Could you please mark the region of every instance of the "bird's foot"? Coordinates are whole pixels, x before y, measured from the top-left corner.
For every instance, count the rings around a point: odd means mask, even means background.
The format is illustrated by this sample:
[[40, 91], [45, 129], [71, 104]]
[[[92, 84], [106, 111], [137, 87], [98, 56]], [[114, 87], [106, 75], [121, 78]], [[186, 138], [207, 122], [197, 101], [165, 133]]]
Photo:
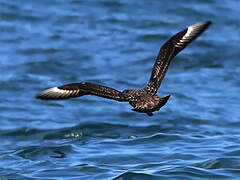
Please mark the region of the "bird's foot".
[[148, 112], [147, 115], [149, 116], [153, 116], [153, 113], [152, 112]]

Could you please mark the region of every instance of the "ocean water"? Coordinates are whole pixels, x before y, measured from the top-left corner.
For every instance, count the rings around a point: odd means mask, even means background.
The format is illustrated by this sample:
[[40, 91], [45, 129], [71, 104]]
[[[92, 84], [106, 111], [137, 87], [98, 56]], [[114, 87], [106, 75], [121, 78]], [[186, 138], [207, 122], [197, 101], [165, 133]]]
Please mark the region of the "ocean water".
[[[240, 4], [238, 0], [217, 0], [177, 1], [173, 0], [163, 1], [135, 0], [129, 1], [91, 0], [87, 1], [75, 0], [13, 0], [0, 0], [0, 180], [41, 179], [45, 180], [66, 179], [70, 180], [85, 179], [103, 180], [108, 179], [120, 180], [195, 179], [240, 179], [240, 79], [240, 31], [239, 10]], [[35, 99], [35, 95], [46, 88], [74, 82], [89, 81], [122, 90], [126, 88], [140, 88], [145, 86], [150, 76], [151, 70], [160, 47], [171, 36], [190, 25], [210, 19], [213, 23], [206, 32], [177, 56], [173, 61], [159, 91], [160, 96], [172, 95], [168, 103], [151, 117], [131, 111], [130, 105], [92, 96], [88, 96], [64, 101], [43, 101]]]

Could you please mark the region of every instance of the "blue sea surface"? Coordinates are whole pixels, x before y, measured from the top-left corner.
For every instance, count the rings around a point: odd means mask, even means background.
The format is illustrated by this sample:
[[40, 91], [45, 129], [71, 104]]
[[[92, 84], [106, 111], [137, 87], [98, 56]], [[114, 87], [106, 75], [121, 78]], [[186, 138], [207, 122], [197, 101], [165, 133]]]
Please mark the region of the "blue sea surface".
[[[0, 0], [0, 180], [26, 180], [41, 179], [45, 180], [66, 179], [70, 180], [87, 179], [101, 180], [112, 179], [116, 180], [201, 179], [239, 179], [240, 175], [240, 30], [240, 2], [236, 0], [212, 0], [180, 1], [170, 0], [166, 1], [134, 0], [129, 1], [99, 0]], [[180, 53], [172, 62], [158, 94], [162, 96], [171, 95], [168, 103], [151, 117], [131, 111], [131, 105], [93, 96], [88, 96], [62, 101], [43, 101], [35, 99], [35, 95], [47, 88], [75, 82], [87, 81], [115, 88], [121, 91], [127, 88], [141, 88], [147, 85], [155, 59], [162, 44], [176, 33], [193, 24], [211, 19], [214, 24], [195, 41]]]

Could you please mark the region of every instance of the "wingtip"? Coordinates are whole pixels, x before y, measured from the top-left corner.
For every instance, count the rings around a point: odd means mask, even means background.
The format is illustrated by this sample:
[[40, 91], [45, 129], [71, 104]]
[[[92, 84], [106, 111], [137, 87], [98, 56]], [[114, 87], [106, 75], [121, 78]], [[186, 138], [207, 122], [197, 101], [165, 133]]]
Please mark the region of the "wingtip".
[[200, 22], [190, 26], [188, 27], [193, 27], [204, 26], [206, 28], [213, 23], [211, 22], [213, 21], [208, 20], [206, 21]]
[[38, 94], [34, 97], [37, 99], [44, 100], [48, 100], [44, 95], [42, 92]]
[[40, 94], [36, 94], [38, 95], [35, 95], [36, 100], [37, 99], [41, 99], [40, 96]]
[[206, 21], [203, 21], [202, 24], [211, 24], [213, 22], [209, 20]]
[[205, 24], [207, 26], [211, 25], [212, 23], [213, 22], [209, 20], [202, 23]]
[[54, 87], [46, 89], [39, 93], [35, 96], [36, 99], [47, 100], [55, 100], [56, 97], [55, 97], [53, 93], [56, 92], [60, 91], [58, 89], [58, 87]]
[[37, 94], [35, 96], [36, 99], [42, 99], [42, 92], [41, 92]]
[[44, 100], [48, 100], [48, 99], [43, 97], [46, 97], [41, 94], [43, 93], [40, 93], [36, 95], [35, 98], [37, 99]]
[[212, 24], [212, 22], [213, 21], [210, 20], [206, 21], [206, 23]]

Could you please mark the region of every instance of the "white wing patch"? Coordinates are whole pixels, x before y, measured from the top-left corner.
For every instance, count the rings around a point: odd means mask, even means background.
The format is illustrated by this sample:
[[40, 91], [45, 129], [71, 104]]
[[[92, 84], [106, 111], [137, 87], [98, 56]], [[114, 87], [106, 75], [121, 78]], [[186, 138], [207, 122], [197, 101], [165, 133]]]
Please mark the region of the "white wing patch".
[[177, 41], [177, 45], [176, 43], [175, 47], [179, 47], [180, 48], [184, 46], [184, 45], [188, 43], [195, 37], [196, 37], [203, 24], [201, 23], [197, 23], [199, 24], [195, 24], [191, 26], [189, 26], [186, 33], [178, 43]]
[[79, 90], [67, 90], [59, 89], [58, 87], [52, 87], [54, 88], [50, 88], [46, 90], [45, 90], [38, 95], [39, 98], [55, 99], [63, 99], [73, 97], [77, 97], [77, 95], [79, 92]]

